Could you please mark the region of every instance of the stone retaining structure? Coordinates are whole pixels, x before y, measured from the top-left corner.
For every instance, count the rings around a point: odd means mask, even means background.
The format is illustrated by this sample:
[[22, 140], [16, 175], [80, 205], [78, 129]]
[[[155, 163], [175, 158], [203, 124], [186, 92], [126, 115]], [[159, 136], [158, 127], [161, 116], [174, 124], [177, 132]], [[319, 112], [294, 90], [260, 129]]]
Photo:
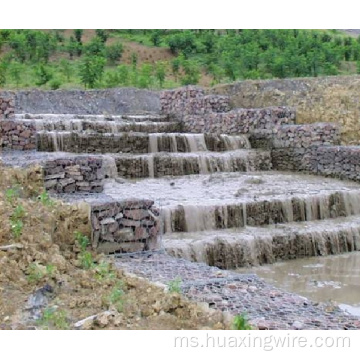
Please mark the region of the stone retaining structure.
[[14, 117], [15, 115], [15, 109], [14, 98], [13, 96], [9, 94], [10, 95], [1, 94], [0, 92], [0, 120], [9, 119]]
[[100, 252], [107, 253], [136, 252], [141, 251], [154, 250], [159, 247], [159, 243], [157, 239], [160, 229], [159, 210], [154, 206], [154, 202], [150, 200], [132, 199], [127, 199], [119, 202], [110, 202], [99, 204], [91, 204], [91, 211], [92, 237], [92, 246]]
[[294, 109], [283, 107], [271, 107], [273, 108], [255, 109], [237, 109], [222, 113], [209, 113], [204, 116], [196, 115], [188, 115], [183, 117], [183, 129], [185, 132], [196, 133], [201, 133], [234, 134], [248, 134], [258, 130], [272, 130], [282, 125], [290, 125], [295, 123], [296, 114]]
[[1, 147], [14, 150], [32, 150], [36, 149], [36, 130], [34, 122], [21, 122], [10, 120], [4, 120], [0, 121], [0, 125]]
[[183, 116], [191, 114], [196, 115], [202, 115], [213, 112], [226, 112], [230, 110], [229, 98], [227, 96], [205, 95], [204, 89], [192, 86], [187, 86], [179, 89], [164, 91], [160, 93], [160, 110], [162, 114], [167, 114], [176, 119], [181, 120]]
[[305, 171], [317, 175], [327, 176], [356, 181], [360, 181], [360, 147], [356, 146], [352, 147], [348, 146], [317, 146], [306, 149], [304, 148], [292, 148], [272, 149], [272, 160], [274, 169], [286, 171]]
[[51, 193], [73, 193], [77, 192], [94, 193], [98, 193], [103, 191], [103, 186], [102, 181], [105, 177], [102, 158], [98, 157], [82, 156], [83, 157], [63, 158], [47, 161], [43, 165], [45, 189]]
[[314, 123], [316, 124], [294, 125], [285, 125], [269, 130], [264, 130], [254, 131], [249, 138], [252, 147], [260, 147], [269, 149], [288, 148], [307, 148], [317, 146], [340, 145], [340, 129], [337, 124], [329, 123]]

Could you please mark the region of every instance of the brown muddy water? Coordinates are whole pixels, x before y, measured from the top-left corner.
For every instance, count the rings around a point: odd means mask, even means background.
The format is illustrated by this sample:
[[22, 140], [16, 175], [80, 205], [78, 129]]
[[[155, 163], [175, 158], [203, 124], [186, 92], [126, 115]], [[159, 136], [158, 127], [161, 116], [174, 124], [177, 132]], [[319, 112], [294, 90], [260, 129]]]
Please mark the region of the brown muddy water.
[[291, 260], [277, 263], [271, 265], [248, 268], [238, 269], [239, 272], [246, 273], [252, 272], [279, 288], [302, 295], [314, 301], [322, 302], [333, 301], [337, 303], [341, 308], [354, 315], [360, 316], [360, 252], [354, 252], [340, 255]]

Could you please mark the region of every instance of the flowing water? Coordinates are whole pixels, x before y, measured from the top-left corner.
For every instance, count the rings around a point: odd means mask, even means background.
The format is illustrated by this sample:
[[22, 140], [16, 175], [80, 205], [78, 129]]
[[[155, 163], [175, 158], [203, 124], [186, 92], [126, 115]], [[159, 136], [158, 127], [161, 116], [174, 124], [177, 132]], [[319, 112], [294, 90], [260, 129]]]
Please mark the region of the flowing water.
[[340, 255], [321, 257], [314, 257], [281, 262], [270, 265], [248, 268], [238, 269], [239, 272], [246, 273], [252, 272], [265, 279], [276, 286], [291, 292], [295, 292], [315, 301], [323, 302], [331, 300], [336, 302], [344, 309], [354, 315], [360, 316], [360, 252], [353, 252]]

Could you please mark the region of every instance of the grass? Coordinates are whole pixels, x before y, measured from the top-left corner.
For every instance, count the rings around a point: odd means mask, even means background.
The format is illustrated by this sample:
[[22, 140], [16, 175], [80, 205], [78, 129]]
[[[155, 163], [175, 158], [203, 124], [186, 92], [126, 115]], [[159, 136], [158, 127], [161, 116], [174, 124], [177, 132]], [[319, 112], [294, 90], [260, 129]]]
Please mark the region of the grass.
[[119, 281], [114, 287], [109, 295], [108, 300], [108, 302], [114, 306], [117, 310], [117, 311], [121, 312], [123, 310], [124, 302], [124, 297], [125, 293], [123, 288], [124, 286], [123, 282]]
[[168, 288], [169, 292], [174, 293], [181, 293], [181, 289], [182, 279], [180, 277], [176, 277], [175, 279], [168, 282]]
[[35, 262], [35, 263], [30, 264], [27, 271], [28, 272], [27, 279], [29, 283], [35, 284], [39, 282], [46, 277], [47, 277], [51, 278], [54, 274], [56, 270], [56, 266], [52, 264], [48, 264], [45, 266], [43, 266]]
[[70, 328], [69, 322], [67, 318], [67, 314], [64, 310], [60, 310], [56, 308], [46, 308], [43, 313], [41, 318], [37, 321], [38, 325], [44, 329], [48, 329], [67, 330]]
[[39, 196], [38, 199], [43, 205], [48, 206], [53, 206], [55, 204], [54, 200], [51, 199], [48, 193], [44, 190]]
[[253, 330], [252, 326], [249, 324], [245, 314], [240, 314], [242, 315], [236, 315], [234, 318], [232, 326], [233, 330]]

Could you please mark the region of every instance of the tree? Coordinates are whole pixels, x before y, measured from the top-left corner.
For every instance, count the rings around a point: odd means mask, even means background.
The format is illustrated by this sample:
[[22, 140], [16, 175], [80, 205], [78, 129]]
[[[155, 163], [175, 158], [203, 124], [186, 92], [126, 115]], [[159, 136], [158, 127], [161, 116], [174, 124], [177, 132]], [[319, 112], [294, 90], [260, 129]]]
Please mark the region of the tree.
[[181, 64], [181, 58], [177, 57], [176, 58], [172, 60], [171, 64], [172, 70], [173, 75], [174, 75], [176, 82], [180, 70]]
[[74, 31], [74, 35], [76, 40], [78, 43], [82, 43], [82, 39], [83, 31], [82, 29], [75, 29]]
[[78, 52], [77, 51], [78, 44], [73, 36], [71, 36], [66, 46], [66, 49], [69, 54], [70, 59], [73, 59], [74, 55]]
[[70, 82], [71, 77], [73, 74], [73, 69], [69, 60], [65, 59], [61, 59], [59, 65], [61, 73], [65, 76], [67, 81]]
[[194, 84], [194, 85], [198, 83], [200, 78], [200, 71], [198, 66], [196, 62], [189, 60], [185, 60], [182, 65], [184, 70], [185, 76], [181, 78], [181, 81], [182, 85], [187, 85]]
[[105, 57], [105, 46], [103, 41], [98, 37], [95, 37], [91, 39], [91, 40], [85, 47], [84, 45], [84, 50], [86, 55], [95, 56]]
[[128, 86], [130, 81], [130, 74], [129, 67], [126, 65], [119, 65], [117, 69], [119, 84], [120, 84], [124, 86]]
[[1, 61], [0, 64], [0, 86], [4, 86], [6, 83], [7, 77], [6, 79], [7, 63], [3, 61]]
[[79, 75], [82, 83], [84, 84], [85, 88], [90, 88], [90, 89], [94, 88], [96, 84], [102, 77], [104, 71], [104, 67], [106, 62], [105, 58], [98, 56], [92, 56], [86, 55], [80, 65], [79, 70]]
[[159, 46], [161, 44], [161, 40], [162, 30], [156, 29], [151, 32], [150, 39], [152, 42], [154, 46]]
[[123, 46], [121, 43], [117, 43], [112, 45], [107, 46], [105, 50], [106, 54], [106, 58], [107, 58], [109, 62], [113, 64], [121, 59], [123, 52]]
[[136, 70], [138, 59], [138, 55], [134, 52], [132, 52], [131, 57], [131, 62], [134, 70], [135, 68]]
[[148, 88], [151, 86], [152, 82], [152, 75], [153, 69], [151, 65], [149, 64], [143, 64], [141, 67], [140, 71], [140, 75], [138, 79], [138, 86], [141, 88]]
[[159, 82], [161, 89], [163, 86], [163, 84], [165, 80], [166, 74], [166, 66], [164, 62], [158, 61], [160, 62], [156, 62], [155, 73], [155, 75]]
[[23, 66], [21, 63], [14, 61], [12, 62], [11, 62], [8, 70], [9, 74], [12, 79], [16, 84], [16, 85], [18, 88], [21, 80], [21, 75], [23, 72]]
[[34, 70], [34, 74], [36, 78], [35, 84], [39, 86], [40, 86], [44, 85], [52, 79], [53, 75], [51, 70], [47, 65], [43, 64], [40, 64], [36, 66]]
[[96, 36], [105, 44], [108, 38], [108, 35], [106, 30], [100, 29], [96, 29], [95, 32], [96, 32]]

